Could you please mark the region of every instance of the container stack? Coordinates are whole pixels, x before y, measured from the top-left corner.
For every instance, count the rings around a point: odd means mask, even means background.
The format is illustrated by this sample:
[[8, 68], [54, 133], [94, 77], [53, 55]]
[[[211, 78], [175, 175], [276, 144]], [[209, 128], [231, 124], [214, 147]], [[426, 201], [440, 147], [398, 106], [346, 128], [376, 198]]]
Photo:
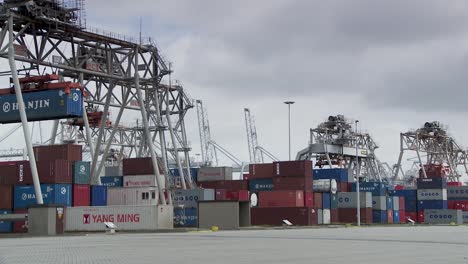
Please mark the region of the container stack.
[[461, 184], [451, 184], [453, 185], [447, 187], [448, 209], [457, 210], [462, 210], [463, 218], [464, 223], [468, 223], [468, 186], [461, 186]]
[[[357, 219], [357, 192], [342, 192], [338, 194], [338, 217], [340, 223], [355, 223]], [[373, 221], [372, 198], [371, 192], [360, 192], [360, 219], [361, 223], [366, 224], [371, 224]]]
[[410, 220], [416, 221], [418, 220], [417, 213], [417, 190], [415, 189], [408, 189], [404, 190], [396, 190], [390, 191], [390, 195], [395, 197], [399, 197], [399, 205], [400, 213], [399, 211], [400, 217], [400, 223], [405, 223], [407, 219], [412, 219]]
[[[448, 208], [447, 197], [447, 183], [446, 178], [442, 177], [433, 177], [431, 178], [419, 178], [417, 181], [417, 201], [418, 199], [417, 208], [418, 212], [417, 214], [418, 222], [424, 222], [424, 210], [428, 210], [435, 209], [439, 210]], [[428, 173], [428, 177], [433, 176], [429, 172], [432, 170], [429, 170]]]

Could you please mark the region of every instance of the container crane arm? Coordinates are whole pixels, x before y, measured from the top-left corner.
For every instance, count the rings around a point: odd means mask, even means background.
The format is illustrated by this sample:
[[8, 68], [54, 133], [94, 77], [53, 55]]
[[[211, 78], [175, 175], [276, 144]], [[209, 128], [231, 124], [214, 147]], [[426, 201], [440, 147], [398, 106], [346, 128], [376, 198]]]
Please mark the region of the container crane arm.
[[217, 149], [228, 158], [237, 165], [237, 166], [242, 167], [242, 162], [232, 154], [228, 151], [215, 142], [216, 141], [211, 140], [207, 143], [213, 146]]

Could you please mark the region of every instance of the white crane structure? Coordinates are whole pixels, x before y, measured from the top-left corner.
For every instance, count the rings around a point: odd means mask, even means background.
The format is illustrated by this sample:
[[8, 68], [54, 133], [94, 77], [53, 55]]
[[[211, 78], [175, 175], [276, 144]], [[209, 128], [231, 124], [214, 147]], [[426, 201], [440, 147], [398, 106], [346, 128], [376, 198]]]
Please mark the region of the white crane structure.
[[414, 131], [405, 132], [400, 134], [400, 152], [398, 161], [393, 172], [393, 181], [409, 181], [404, 177], [408, 176], [403, 172], [402, 165], [402, 159], [405, 152], [412, 152], [416, 154], [417, 162], [420, 167], [418, 176], [424, 178], [428, 177], [428, 173], [427, 169], [432, 165], [439, 165], [443, 170], [444, 175], [451, 181], [460, 181], [461, 173], [459, 169], [461, 167], [462, 171], [468, 174], [467, 159], [467, 151], [462, 148], [448, 132], [447, 128], [437, 121], [426, 122], [423, 127], [419, 128]]
[[250, 162], [253, 163], [264, 163], [264, 156], [266, 156], [273, 161], [278, 161], [279, 159], [258, 144], [257, 132], [254, 118], [249, 108], [244, 108], [244, 112], [246, 127], [247, 139], [249, 152]]

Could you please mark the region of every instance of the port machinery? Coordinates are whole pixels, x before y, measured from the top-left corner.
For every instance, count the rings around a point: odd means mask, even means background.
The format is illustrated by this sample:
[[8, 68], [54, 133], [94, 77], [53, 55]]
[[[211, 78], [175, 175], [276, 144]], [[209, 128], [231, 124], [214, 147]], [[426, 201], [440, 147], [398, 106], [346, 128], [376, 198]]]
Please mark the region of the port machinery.
[[[100, 184], [99, 175], [103, 168], [103, 162], [99, 162], [100, 150], [105, 149], [104, 153], [109, 152], [111, 146], [117, 142], [116, 135], [128, 136], [135, 135], [131, 141], [132, 155], [138, 157], [151, 157], [157, 181], [160, 175], [158, 168], [162, 166], [166, 177], [170, 178], [168, 170], [168, 156], [174, 157], [178, 168], [186, 175], [182, 179], [183, 189], [192, 187], [189, 165], [189, 149], [185, 129], [184, 118], [186, 113], [193, 105], [181, 85], [172, 85], [170, 78], [172, 69], [160, 53], [160, 50], [152, 39], [135, 39], [117, 34], [100, 32], [86, 28], [84, 0], [4, 0], [0, 5], [0, 58], [8, 59], [13, 86], [19, 105], [23, 103], [21, 86], [18, 75], [26, 70], [30, 77], [48, 74], [57, 74], [62, 82], [78, 83], [85, 91], [82, 123], [75, 127], [83, 137], [92, 157], [91, 162], [91, 184]], [[25, 108], [19, 108], [27, 152], [31, 165], [37, 202], [43, 204], [37, 173], [36, 163], [32, 147]], [[120, 122], [123, 115], [138, 113], [142, 121], [140, 125], [130, 130], [121, 129]], [[101, 107], [102, 115], [98, 124], [89, 121], [88, 116], [89, 108], [97, 106]], [[162, 204], [172, 204], [171, 191], [166, 199], [162, 187], [158, 181], [159, 199]], [[60, 120], [54, 120], [50, 144], [56, 144]], [[112, 108], [118, 112], [111, 125], [108, 119], [108, 114]], [[167, 189], [173, 189], [169, 178]], [[162, 157], [162, 162], [158, 163], [157, 157]], [[117, 144], [124, 145], [122, 140]], [[27, 70], [24, 65], [29, 65]], [[22, 65], [22, 69], [17, 66]]]
[[[322, 168], [347, 168], [352, 171], [362, 179], [372, 181], [388, 181], [391, 177], [391, 172], [388, 167], [377, 158], [374, 151], [379, 147], [370, 134], [357, 131], [357, 129], [353, 129], [353, 121], [342, 115], [329, 116], [327, 120], [321, 123], [315, 128], [310, 129], [310, 141], [308, 146], [297, 153], [296, 160], [315, 160], [315, 167]], [[358, 158], [358, 166], [355, 168], [356, 155]]]
[[[462, 175], [461, 170], [468, 174], [467, 157], [467, 151], [461, 147], [449, 133], [447, 127], [438, 121], [431, 122], [427, 122], [421, 127], [415, 130], [406, 132], [400, 134], [400, 152], [397, 164], [393, 167], [393, 180], [396, 182], [403, 182], [411, 185], [415, 183], [416, 178], [426, 178], [434, 176], [444, 176], [450, 181], [454, 181], [459, 182]], [[404, 153], [412, 153], [416, 155], [416, 159], [415, 163], [419, 166], [418, 173], [409, 175], [403, 172], [402, 164]], [[432, 169], [439, 169], [436, 175], [427, 175], [433, 173]]]

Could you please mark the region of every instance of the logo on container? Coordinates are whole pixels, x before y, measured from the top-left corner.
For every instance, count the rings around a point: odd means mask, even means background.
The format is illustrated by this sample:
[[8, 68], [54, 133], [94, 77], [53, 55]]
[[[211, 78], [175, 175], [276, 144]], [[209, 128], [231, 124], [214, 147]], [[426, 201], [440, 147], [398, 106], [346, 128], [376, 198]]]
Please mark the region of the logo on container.
[[73, 94], [73, 101], [76, 101], [74, 102], [78, 101], [79, 97], [78, 94], [74, 93], [76, 94]]
[[7, 113], [8, 112], [11, 110], [11, 106], [10, 103], [6, 102], [3, 104], [3, 111]]
[[67, 191], [65, 187], [62, 187], [61, 190], [61, 194], [64, 195], [68, 192]]
[[83, 224], [90, 224], [90, 218], [91, 220], [90, 214], [84, 214], [83, 217]]
[[86, 167], [83, 165], [81, 165], [80, 168], [80, 173], [82, 173], [82, 174], [86, 173]]

